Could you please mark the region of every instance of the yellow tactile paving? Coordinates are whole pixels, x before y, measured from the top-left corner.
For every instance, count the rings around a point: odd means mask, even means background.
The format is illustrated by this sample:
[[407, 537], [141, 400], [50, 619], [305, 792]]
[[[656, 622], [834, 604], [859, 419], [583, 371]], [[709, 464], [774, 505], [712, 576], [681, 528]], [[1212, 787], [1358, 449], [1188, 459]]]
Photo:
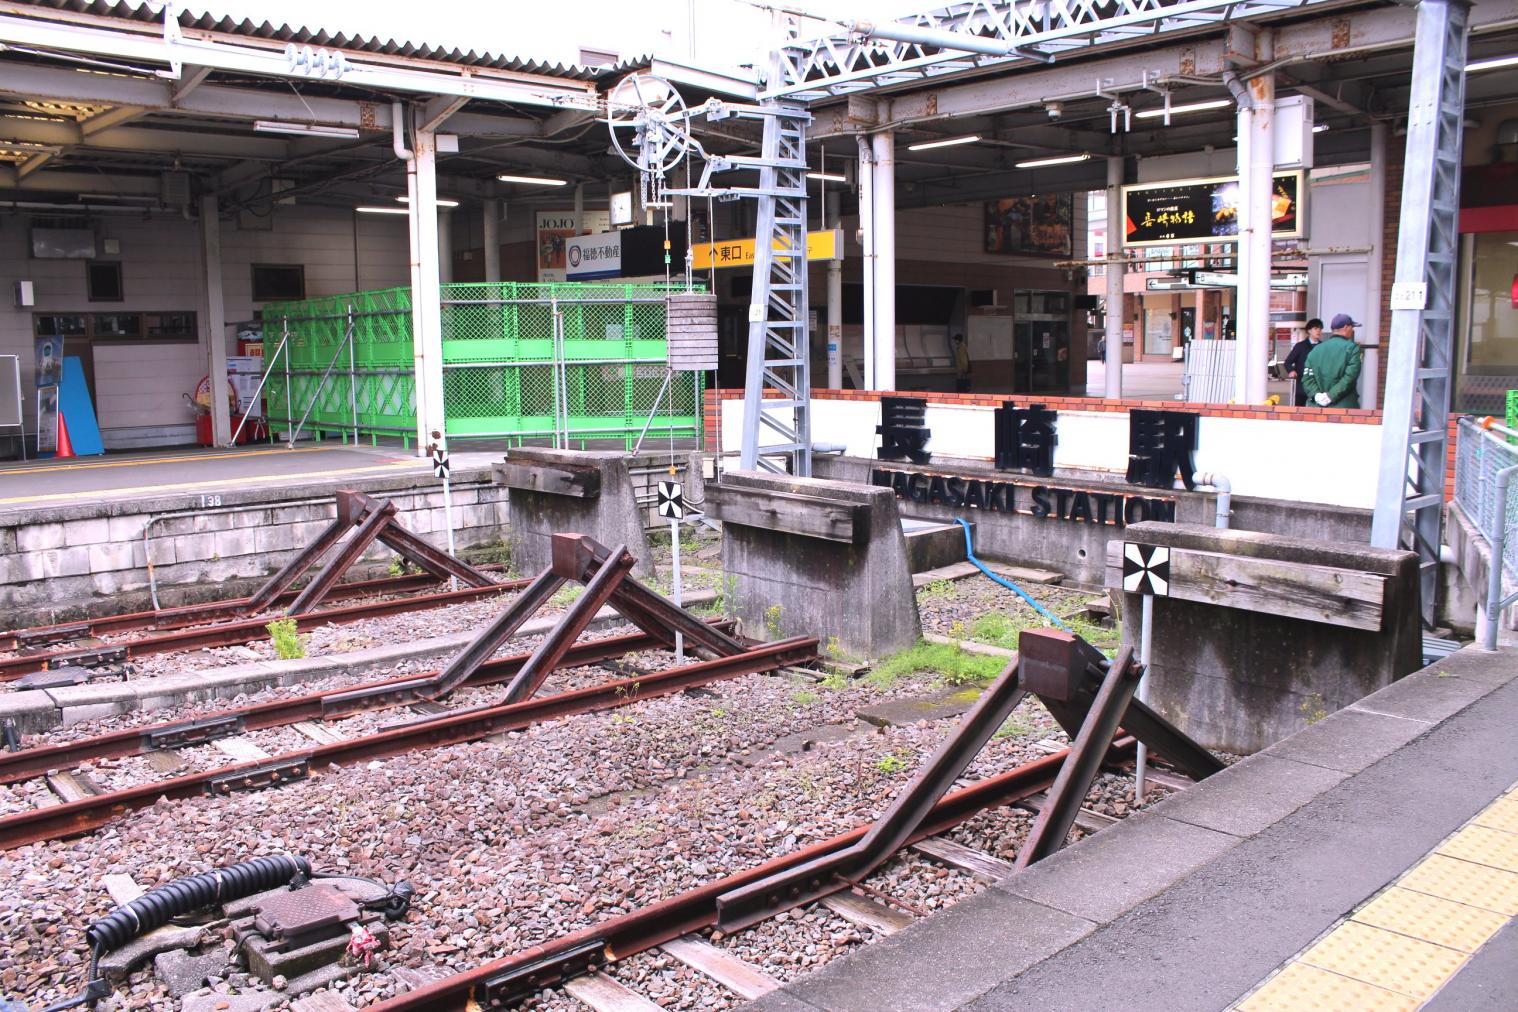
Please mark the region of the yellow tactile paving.
[[1427, 1000], [1463, 963], [1468, 955], [1449, 948], [1356, 922], [1351, 921], [1342, 924], [1328, 936], [1308, 950], [1301, 958], [1302, 962], [1421, 1000]]
[[1393, 886], [1352, 916], [1355, 921], [1449, 947], [1472, 954], [1503, 926], [1508, 918], [1501, 914], [1419, 892]]
[[1518, 872], [1518, 835], [1478, 825], [1468, 825], [1436, 849], [1440, 854], [1512, 872]]
[[1509, 917], [1518, 915], [1518, 874], [1433, 853], [1405, 875], [1399, 883], [1401, 887], [1501, 913]]
[[1340, 1012], [1351, 1009], [1361, 1012], [1410, 1012], [1421, 1003], [1417, 999], [1305, 964], [1295, 963], [1288, 966], [1247, 999], [1235, 1007], [1242, 1012]]
[[1476, 824], [1518, 834], [1518, 796], [1509, 795], [1496, 802], [1474, 820]]

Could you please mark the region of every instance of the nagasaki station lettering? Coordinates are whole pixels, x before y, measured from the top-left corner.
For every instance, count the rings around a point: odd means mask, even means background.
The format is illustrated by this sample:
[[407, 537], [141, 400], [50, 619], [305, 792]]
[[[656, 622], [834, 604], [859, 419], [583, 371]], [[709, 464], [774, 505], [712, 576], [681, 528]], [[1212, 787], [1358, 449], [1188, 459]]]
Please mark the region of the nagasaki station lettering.
[[1175, 521], [1176, 502], [1172, 499], [1102, 492], [1047, 485], [1038, 485], [875, 467], [871, 472], [871, 484], [892, 488], [898, 498], [929, 505], [940, 505], [956, 509], [976, 509], [1072, 522], [1121, 527], [1143, 521]]

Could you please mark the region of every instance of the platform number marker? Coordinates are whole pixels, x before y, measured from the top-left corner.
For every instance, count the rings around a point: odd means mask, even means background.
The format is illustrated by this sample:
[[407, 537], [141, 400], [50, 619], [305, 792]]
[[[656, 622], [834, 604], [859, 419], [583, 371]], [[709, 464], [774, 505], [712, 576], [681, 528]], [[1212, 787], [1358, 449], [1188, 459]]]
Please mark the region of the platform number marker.
[[685, 515], [685, 504], [683, 498], [683, 489], [681, 483], [673, 481], [660, 481], [658, 485], [658, 495], [657, 512], [660, 517], [677, 521], [683, 519]]
[[1170, 580], [1170, 548], [1125, 542], [1123, 550], [1123, 591], [1158, 596], [1168, 596]]
[[434, 474], [438, 479], [446, 480], [450, 477], [451, 465], [450, 459], [445, 449], [434, 444], [431, 449], [431, 461]]

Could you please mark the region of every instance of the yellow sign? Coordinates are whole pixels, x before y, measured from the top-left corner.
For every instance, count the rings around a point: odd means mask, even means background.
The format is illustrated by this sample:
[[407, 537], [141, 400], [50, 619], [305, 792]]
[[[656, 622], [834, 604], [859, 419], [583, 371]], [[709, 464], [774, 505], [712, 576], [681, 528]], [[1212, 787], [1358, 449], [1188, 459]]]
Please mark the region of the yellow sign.
[[[756, 239], [742, 239], [708, 243], [695, 244], [693, 250], [693, 269], [704, 270], [714, 267], [719, 268], [752, 266], [755, 259]], [[812, 261], [843, 259], [843, 239], [841, 230], [810, 231], [807, 235], [807, 260]]]

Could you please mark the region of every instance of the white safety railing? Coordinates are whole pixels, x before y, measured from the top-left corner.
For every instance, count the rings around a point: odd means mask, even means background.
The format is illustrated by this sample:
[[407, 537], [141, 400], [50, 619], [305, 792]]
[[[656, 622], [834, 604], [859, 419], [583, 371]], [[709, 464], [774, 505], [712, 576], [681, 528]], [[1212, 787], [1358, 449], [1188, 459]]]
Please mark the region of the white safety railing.
[[1496, 425], [1489, 418], [1479, 422], [1463, 417], [1458, 424], [1455, 483], [1455, 502], [1489, 545], [1491, 552], [1482, 626], [1479, 637], [1488, 649], [1495, 649], [1499, 619], [1503, 609], [1518, 599], [1518, 592], [1504, 593], [1507, 583], [1518, 583], [1518, 432]]

